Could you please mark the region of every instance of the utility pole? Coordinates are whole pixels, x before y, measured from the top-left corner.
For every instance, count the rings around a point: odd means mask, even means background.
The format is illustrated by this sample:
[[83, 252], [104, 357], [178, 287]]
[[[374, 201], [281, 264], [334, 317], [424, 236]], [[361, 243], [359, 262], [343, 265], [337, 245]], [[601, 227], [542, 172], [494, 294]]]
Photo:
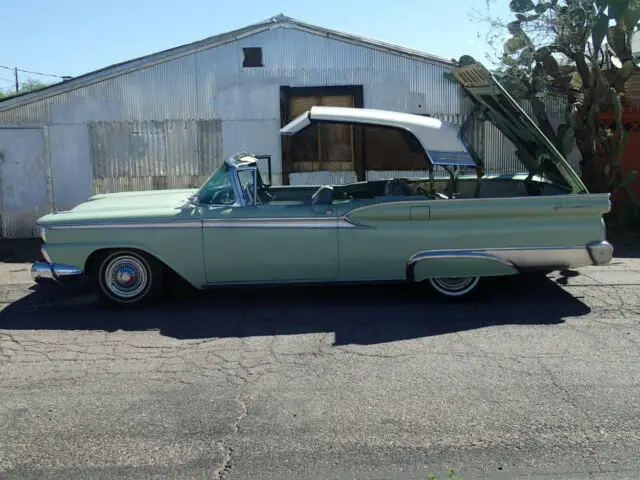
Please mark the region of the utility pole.
[[16, 93], [19, 93], [19, 84], [18, 71], [17, 67], [14, 67], [15, 81], [15, 89]]

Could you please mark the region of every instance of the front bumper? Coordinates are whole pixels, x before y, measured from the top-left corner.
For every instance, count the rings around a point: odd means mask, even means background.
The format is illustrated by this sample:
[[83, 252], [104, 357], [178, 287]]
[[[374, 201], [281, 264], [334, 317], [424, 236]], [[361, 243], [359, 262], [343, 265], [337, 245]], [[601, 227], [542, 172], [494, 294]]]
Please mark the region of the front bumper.
[[46, 246], [44, 244], [40, 250], [45, 261], [37, 261], [31, 265], [31, 276], [33, 281], [38, 282], [42, 280], [50, 280], [61, 281], [84, 274], [82, 270], [73, 266], [51, 262], [51, 261], [46, 250]]

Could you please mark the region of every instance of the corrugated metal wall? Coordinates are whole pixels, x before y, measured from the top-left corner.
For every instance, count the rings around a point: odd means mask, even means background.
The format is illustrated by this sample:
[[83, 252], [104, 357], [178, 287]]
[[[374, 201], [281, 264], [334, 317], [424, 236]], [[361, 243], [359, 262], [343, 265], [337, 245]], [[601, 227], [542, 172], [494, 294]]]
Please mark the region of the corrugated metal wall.
[[[515, 153], [515, 147], [498, 129], [488, 122], [485, 122], [484, 127], [485, 157], [487, 160], [486, 171], [491, 174], [504, 173], [518, 173], [523, 172], [523, 165], [518, 159]], [[552, 125], [557, 129], [559, 125], [564, 123], [566, 103], [562, 98], [548, 96], [545, 100]], [[580, 167], [581, 155], [574, 143], [573, 149], [567, 156], [568, 162], [576, 172], [580, 173]], [[528, 101], [524, 101], [520, 105], [535, 122], [535, 117]]]
[[164, 120], [166, 121], [93, 122], [89, 124], [90, 154], [94, 192], [101, 193], [138, 190], [199, 187], [216, 167], [221, 154], [221, 122], [217, 120]]
[[37, 218], [47, 213], [50, 207], [50, 184], [44, 156], [45, 133], [42, 128], [0, 128], [0, 232], [4, 237], [15, 238], [34, 236], [35, 228], [35, 222]]
[[[0, 124], [49, 126], [54, 144], [42, 156], [51, 162], [54, 205], [67, 208], [83, 200], [87, 192], [101, 193], [135, 189], [186, 187], [199, 184], [226, 156], [239, 151], [271, 156], [273, 184], [282, 182], [280, 127], [280, 86], [364, 85], [364, 107], [428, 114], [460, 125], [470, 110], [472, 102], [462, 97], [460, 87], [443, 75], [451, 68], [444, 64], [350, 43], [296, 28], [274, 28], [247, 37], [52, 96], [29, 104], [0, 112]], [[489, 128], [477, 131], [477, 142], [488, 160], [488, 171], [510, 171], [519, 165], [503, 140]], [[348, 172], [329, 178], [326, 171], [291, 176], [296, 183], [320, 183], [329, 180], [339, 183], [353, 179]], [[264, 68], [242, 68], [244, 47], [262, 47]], [[74, 194], [67, 192], [69, 185], [64, 178], [71, 171], [79, 171]], [[388, 176], [390, 172], [367, 172], [369, 177]], [[82, 170], [81, 165], [90, 165], [90, 169]]]

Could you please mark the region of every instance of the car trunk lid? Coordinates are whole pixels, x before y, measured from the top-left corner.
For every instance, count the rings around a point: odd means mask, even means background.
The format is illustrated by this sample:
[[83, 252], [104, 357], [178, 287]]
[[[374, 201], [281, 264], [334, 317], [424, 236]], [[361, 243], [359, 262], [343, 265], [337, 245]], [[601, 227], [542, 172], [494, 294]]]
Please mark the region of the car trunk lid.
[[482, 108], [484, 114], [504, 135], [512, 141], [518, 150], [518, 156], [531, 175], [543, 175], [553, 181], [563, 184], [574, 193], [588, 193], [584, 184], [557, 148], [490, 72], [481, 63], [474, 63], [463, 67], [456, 68], [453, 73], [456, 79], [469, 94], [475, 104]]

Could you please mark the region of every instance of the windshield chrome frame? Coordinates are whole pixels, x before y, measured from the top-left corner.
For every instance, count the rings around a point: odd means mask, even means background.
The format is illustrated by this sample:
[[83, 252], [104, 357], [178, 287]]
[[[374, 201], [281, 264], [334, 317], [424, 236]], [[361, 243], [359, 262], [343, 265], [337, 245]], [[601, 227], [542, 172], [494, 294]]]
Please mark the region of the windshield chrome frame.
[[242, 189], [239, 180], [238, 173], [238, 169], [234, 162], [234, 157], [226, 157], [225, 162], [228, 166], [230, 170], [229, 173], [231, 176], [231, 182], [234, 189], [234, 193], [236, 197], [236, 202], [234, 202], [233, 206], [238, 206], [245, 207], [246, 205], [242, 193]]
[[236, 165], [233, 163], [234, 157], [227, 157], [223, 162], [229, 169], [228, 175], [230, 176], [230, 181], [234, 192], [235, 202], [231, 204], [223, 204], [201, 203], [199, 197], [199, 193], [203, 187], [218, 170], [222, 165], [215, 169], [205, 182], [200, 187], [197, 192], [192, 195], [189, 199], [190, 200], [196, 197], [195, 203], [194, 204], [199, 207], [242, 207], [246, 206], [242, 195], [238, 177]]
[[[238, 186], [241, 192], [241, 196], [240, 196], [243, 207], [252, 206], [257, 206], [257, 164], [251, 165], [244, 165], [239, 168], [235, 166], [235, 175], [237, 180]], [[253, 204], [248, 205], [245, 201], [244, 197], [242, 194], [242, 187], [239, 178], [239, 173], [242, 171], [249, 171], [252, 173], [253, 183]]]

